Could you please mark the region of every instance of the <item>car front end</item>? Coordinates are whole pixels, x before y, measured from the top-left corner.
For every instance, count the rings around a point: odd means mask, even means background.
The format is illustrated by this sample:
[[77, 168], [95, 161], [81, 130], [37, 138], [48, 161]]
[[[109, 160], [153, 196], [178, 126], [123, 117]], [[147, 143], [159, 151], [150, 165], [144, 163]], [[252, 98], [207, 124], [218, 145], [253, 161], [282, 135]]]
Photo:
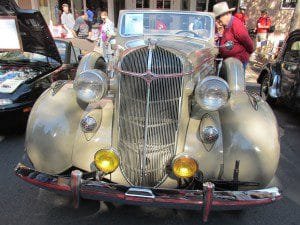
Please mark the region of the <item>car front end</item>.
[[[214, 61], [213, 30], [214, 18], [208, 13], [122, 11], [120, 24], [137, 23], [142, 17], [147, 24], [139, 24], [151, 30], [151, 20], [165, 18], [173, 26], [173, 22], [186, 26], [185, 30], [171, 30], [175, 35], [163, 36], [159, 30], [157, 35], [128, 35], [138, 30], [120, 29], [120, 45], [110, 65], [111, 71], [102, 71], [98, 64], [103, 55], [97, 51], [87, 55], [81, 60], [74, 82], [63, 83], [57, 82], [38, 99], [33, 108], [29, 118], [26, 137], [26, 163], [19, 164], [15, 170], [16, 175], [27, 182], [42, 188], [73, 196], [74, 204], [77, 208], [81, 198], [141, 205], [146, 205], [203, 210], [203, 220], [207, 221], [209, 213], [212, 209], [240, 209], [248, 206], [263, 205], [279, 200], [282, 196], [277, 188], [266, 188], [273, 177], [278, 165], [280, 150], [276, 118], [267, 103], [258, 96], [246, 92], [242, 65], [238, 60], [230, 58], [224, 61], [224, 73], [222, 78], [215, 76]], [[189, 30], [191, 21], [195, 24], [202, 20], [204, 26], [196, 32]]]

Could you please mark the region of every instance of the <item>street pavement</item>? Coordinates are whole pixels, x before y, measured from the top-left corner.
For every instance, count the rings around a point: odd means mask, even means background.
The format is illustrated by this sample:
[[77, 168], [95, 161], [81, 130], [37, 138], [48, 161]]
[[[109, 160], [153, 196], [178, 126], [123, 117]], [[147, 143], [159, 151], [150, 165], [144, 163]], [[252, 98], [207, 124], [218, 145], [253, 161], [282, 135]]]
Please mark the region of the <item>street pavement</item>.
[[[15, 176], [13, 170], [15, 165], [19, 162], [22, 157], [24, 149], [24, 135], [13, 135], [0, 138], [0, 225], [75, 225], [79, 224], [92, 225], [103, 224], [107, 225], [112, 224], [141, 224], [145, 225], [152, 224], [166, 224], [170, 225], [189, 224], [202, 224], [201, 219], [201, 212], [182, 210], [162, 209], [150, 207], [142, 207], [101, 203], [101, 208], [99, 202], [89, 201], [84, 201], [80, 209], [76, 210], [72, 208], [72, 202], [70, 198], [58, 195], [32, 186], [24, 182]], [[283, 107], [278, 107], [273, 109], [277, 117], [280, 131], [281, 140], [281, 153], [279, 167], [274, 178], [269, 186], [277, 186], [282, 189], [284, 198], [280, 201], [274, 204], [256, 208], [250, 208], [239, 213], [227, 212], [212, 212], [210, 216], [208, 224], [222, 224], [235, 225], [239, 224], [250, 225], [255, 225], [259, 224], [268, 225], [295, 225], [300, 223], [300, 147], [300, 119], [299, 114], [293, 113]], [[252, 84], [248, 87], [257, 91], [257, 86]]]

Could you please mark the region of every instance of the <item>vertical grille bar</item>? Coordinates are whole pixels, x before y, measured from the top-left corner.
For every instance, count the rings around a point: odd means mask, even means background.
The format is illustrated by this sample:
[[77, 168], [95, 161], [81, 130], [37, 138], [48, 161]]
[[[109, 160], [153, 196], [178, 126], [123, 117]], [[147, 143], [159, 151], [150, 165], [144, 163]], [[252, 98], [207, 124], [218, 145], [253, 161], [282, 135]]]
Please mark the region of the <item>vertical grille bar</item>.
[[[175, 146], [176, 134], [178, 127], [178, 121], [182, 83], [182, 77], [161, 78], [155, 79], [148, 84], [143, 78], [121, 74], [120, 86], [119, 132], [119, 143], [118, 148], [121, 158], [121, 168], [125, 177], [131, 184], [151, 187], [159, 185], [163, 180], [166, 175], [166, 166], [175, 154]], [[121, 70], [139, 73], [143, 73], [150, 69], [155, 74], [182, 73], [182, 64], [180, 59], [174, 54], [160, 47], [156, 47], [152, 49], [144, 47], [126, 55], [121, 63]]]

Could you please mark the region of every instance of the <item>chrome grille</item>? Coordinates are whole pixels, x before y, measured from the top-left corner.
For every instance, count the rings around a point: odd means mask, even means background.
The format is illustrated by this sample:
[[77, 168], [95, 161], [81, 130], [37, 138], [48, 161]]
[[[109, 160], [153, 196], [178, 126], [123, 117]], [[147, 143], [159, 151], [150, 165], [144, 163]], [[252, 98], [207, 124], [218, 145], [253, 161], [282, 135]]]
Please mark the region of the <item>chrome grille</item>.
[[[119, 142], [118, 147], [121, 158], [121, 168], [124, 175], [129, 182], [133, 185], [146, 186], [150, 187], [159, 185], [163, 180], [166, 175], [166, 166], [175, 155], [175, 146], [176, 134], [178, 127], [178, 120], [180, 104], [182, 77], [172, 77], [164, 78], [160, 76], [148, 83], [143, 77], [126, 75], [121, 72], [120, 86], [119, 123]], [[152, 72], [159, 74], [182, 73], [182, 64], [180, 59], [175, 55], [159, 47], [155, 47], [152, 51], [147, 47], [132, 52], [125, 56], [121, 64], [121, 70], [137, 73], [143, 73], [151, 68]], [[138, 63], [140, 59], [141, 63]]]

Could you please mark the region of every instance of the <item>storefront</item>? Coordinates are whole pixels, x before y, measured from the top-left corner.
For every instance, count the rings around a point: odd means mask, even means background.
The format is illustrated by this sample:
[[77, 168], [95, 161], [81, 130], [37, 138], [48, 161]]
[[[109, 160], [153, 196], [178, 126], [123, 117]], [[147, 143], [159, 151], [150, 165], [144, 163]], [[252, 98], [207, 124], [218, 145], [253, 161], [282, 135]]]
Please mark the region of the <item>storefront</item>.
[[[75, 17], [79, 16], [82, 11], [88, 8], [92, 9], [97, 16], [100, 11], [107, 10], [110, 18], [117, 24], [117, 19], [119, 15], [119, 11], [123, 9], [153, 9], [176, 10], [205, 11], [212, 11], [213, 5], [216, 3], [225, 0], [23, 0], [19, 2], [20, 6], [24, 8], [35, 8], [40, 10], [48, 23], [51, 21], [55, 24], [57, 24], [61, 21], [59, 21], [63, 3], [68, 3]], [[270, 16], [278, 31], [285, 32], [289, 29], [290, 21], [292, 17], [297, 0], [272, 0], [268, 1], [262, 0], [228, 0], [229, 7], [234, 7], [238, 8], [241, 4], [247, 6], [247, 13], [249, 18], [248, 27], [253, 29], [256, 25], [256, 21], [260, 15], [260, 9], [264, 8], [268, 9]]]

